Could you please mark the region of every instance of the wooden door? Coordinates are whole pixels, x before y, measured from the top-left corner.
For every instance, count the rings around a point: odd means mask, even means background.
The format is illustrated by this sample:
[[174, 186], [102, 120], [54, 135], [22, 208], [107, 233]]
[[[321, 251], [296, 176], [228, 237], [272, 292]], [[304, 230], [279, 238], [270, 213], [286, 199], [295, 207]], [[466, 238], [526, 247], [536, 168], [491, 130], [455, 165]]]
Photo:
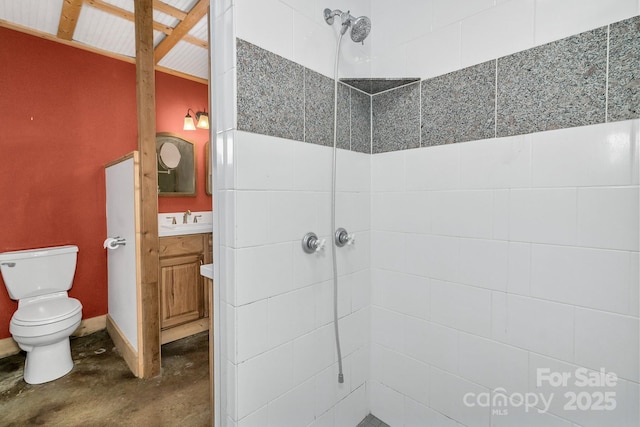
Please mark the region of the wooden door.
[[203, 282], [200, 273], [200, 267], [203, 262], [203, 254], [188, 255], [164, 258], [160, 260], [160, 277], [161, 325], [162, 329], [168, 328], [201, 318], [204, 314]]

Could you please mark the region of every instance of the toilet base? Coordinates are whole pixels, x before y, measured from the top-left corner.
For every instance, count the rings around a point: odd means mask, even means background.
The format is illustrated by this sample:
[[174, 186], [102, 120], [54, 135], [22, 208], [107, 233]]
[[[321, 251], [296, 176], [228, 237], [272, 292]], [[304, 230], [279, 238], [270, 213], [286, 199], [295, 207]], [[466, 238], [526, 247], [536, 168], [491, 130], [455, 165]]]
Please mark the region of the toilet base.
[[33, 346], [30, 351], [27, 351], [24, 372], [24, 381], [30, 384], [40, 384], [55, 380], [65, 375], [71, 371], [74, 365], [73, 361], [71, 357], [70, 342], [69, 338], [51, 344], [42, 346]]

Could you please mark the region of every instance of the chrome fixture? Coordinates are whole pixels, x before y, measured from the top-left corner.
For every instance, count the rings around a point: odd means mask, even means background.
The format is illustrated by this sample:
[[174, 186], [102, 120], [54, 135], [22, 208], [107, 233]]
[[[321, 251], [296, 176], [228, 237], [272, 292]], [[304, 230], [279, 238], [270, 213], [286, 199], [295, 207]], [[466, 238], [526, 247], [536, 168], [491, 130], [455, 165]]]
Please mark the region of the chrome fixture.
[[353, 234], [348, 234], [348, 232], [343, 228], [338, 228], [335, 233], [335, 243], [337, 247], [342, 247], [346, 245], [352, 245], [355, 241], [355, 235]]
[[320, 240], [316, 234], [311, 231], [303, 236], [301, 244], [302, 248], [305, 253], [310, 254], [318, 252], [324, 249], [325, 241], [324, 239]]
[[195, 215], [194, 218], [193, 223], [195, 223], [193, 224], [198, 223], [198, 218], [200, 218], [203, 216], [201, 215]]
[[188, 217], [192, 214], [190, 210], [187, 210], [183, 215], [183, 224], [187, 224], [188, 222]]
[[174, 216], [172, 217], [167, 217], [165, 218], [170, 219], [172, 220], [171, 224], [173, 225], [177, 224], [176, 217]]
[[[195, 112], [189, 108], [185, 117], [184, 116], [184, 121], [183, 130], [196, 130], [196, 128], [203, 129], [209, 129], [209, 119], [208, 114], [205, 109], [205, 111], [201, 111]], [[194, 114], [195, 118], [195, 123], [193, 118], [190, 113], [190, 112]]]
[[344, 35], [349, 27], [351, 27], [351, 39], [355, 42], [362, 42], [368, 35], [371, 29], [371, 22], [369, 18], [365, 16], [363, 16], [356, 18], [351, 15], [350, 11], [344, 12], [337, 10], [331, 10], [327, 8], [324, 11], [324, 18], [328, 25], [333, 25], [335, 16], [339, 16], [341, 20], [341, 35]]

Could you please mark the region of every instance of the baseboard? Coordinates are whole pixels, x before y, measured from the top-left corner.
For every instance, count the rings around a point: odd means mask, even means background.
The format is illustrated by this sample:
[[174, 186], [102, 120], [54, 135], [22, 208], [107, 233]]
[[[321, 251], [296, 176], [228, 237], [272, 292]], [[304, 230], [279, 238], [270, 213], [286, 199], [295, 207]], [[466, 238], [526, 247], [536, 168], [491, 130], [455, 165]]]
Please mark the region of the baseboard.
[[[79, 337], [88, 335], [106, 328], [106, 315], [102, 315], [82, 320], [78, 328], [74, 332], [71, 336]], [[12, 337], [9, 337], [4, 339], [0, 339], [0, 358], [4, 358], [21, 352], [18, 344], [14, 341]]]
[[107, 315], [106, 322], [106, 328], [109, 335], [131, 371], [137, 377], [139, 377], [138, 355], [136, 350], [131, 345], [123, 333], [109, 315]]

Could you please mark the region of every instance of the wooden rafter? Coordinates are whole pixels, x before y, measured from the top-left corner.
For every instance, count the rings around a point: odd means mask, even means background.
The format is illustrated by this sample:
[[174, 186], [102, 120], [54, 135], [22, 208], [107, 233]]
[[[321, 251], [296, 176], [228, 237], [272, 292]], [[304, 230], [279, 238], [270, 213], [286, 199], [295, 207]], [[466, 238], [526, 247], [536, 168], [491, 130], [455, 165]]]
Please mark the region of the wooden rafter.
[[[84, 0], [87, 4], [100, 10], [130, 21], [135, 23], [135, 18], [133, 13], [110, 4], [102, 0]], [[171, 36], [175, 28], [153, 21], [153, 29], [161, 32], [168, 36]], [[183, 40], [197, 46], [207, 48], [208, 46], [208, 42], [186, 34]], [[185, 16], [187, 15], [183, 12], [182, 12]], [[155, 7], [156, 2], [154, 2]]]
[[209, 0], [200, 0], [190, 11], [182, 22], [175, 27], [172, 33], [159, 43], [155, 50], [155, 63], [157, 64], [179, 41], [183, 39], [192, 28], [207, 14], [209, 7]]
[[184, 20], [188, 13], [183, 12], [183, 11], [165, 3], [159, 0], [153, 0], [153, 8], [158, 11], [164, 13], [173, 17], [181, 21]]
[[64, 40], [70, 41], [72, 40], [83, 3], [83, 0], [64, 0], [60, 17], [58, 29], [57, 33], [57, 37]]

